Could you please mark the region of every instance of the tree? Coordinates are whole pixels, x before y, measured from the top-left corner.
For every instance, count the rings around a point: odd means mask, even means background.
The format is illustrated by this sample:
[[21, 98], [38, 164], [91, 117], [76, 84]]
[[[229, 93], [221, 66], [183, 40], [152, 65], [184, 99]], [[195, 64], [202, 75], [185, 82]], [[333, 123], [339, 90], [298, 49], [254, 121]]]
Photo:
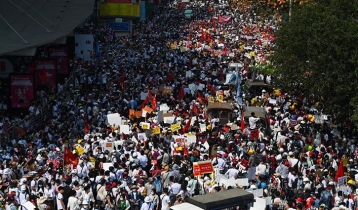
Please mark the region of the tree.
[[[288, 91], [300, 91], [306, 96], [314, 94], [317, 99], [324, 103], [324, 112], [334, 114], [338, 120], [345, 120], [353, 115], [358, 124], [358, 103], [353, 102], [352, 98], [358, 97], [357, 90], [358, 56], [358, 23], [356, 22], [358, 5], [357, 1], [343, 0], [318, 0], [301, 5], [295, 5], [293, 9], [293, 15], [291, 21], [287, 22], [283, 22], [276, 35], [276, 46], [275, 53], [271, 58], [272, 64], [276, 67], [275, 76], [277, 79], [276, 83]], [[358, 98], [354, 100], [358, 102]]]

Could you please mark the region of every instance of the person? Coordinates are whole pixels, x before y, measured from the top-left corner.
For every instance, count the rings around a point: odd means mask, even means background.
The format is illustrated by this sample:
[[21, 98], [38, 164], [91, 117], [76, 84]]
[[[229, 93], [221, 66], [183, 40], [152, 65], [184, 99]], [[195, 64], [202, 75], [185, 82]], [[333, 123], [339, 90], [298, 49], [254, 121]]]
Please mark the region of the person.
[[161, 205], [161, 209], [164, 210], [169, 210], [171, 205], [170, 199], [168, 195], [169, 195], [168, 192], [169, 194], [168, 188], [163, 188], [163, 193], [164, 194], [160, 195]]
[[102, 203], [105, 201], [107, 193], [106, 191], [106, 187], [105, 185], [106, 181], [105, 179], [101, 179], [99, 184], [96, 187], [97, 191], [96, 202], [99, 206], [102, 206]]
[[154, 205], [151, 198], [148, 196], [147, 196], [144, 198], [144, 202], [141, 207], [140, 210], [152, 210], [154, 209]]
[[117, 200], [116, 201], [115, 210], [129, 210], [131, 207], [130, 203], [122, 193], [121, 195], [119, 195]]
[[138, 189], [139, 188], [135, 185], [134, 184], [131, 188], [132, 192], [130, 193], [129, 194], [129, 200], [133, 210], [139, 210], [141, 205], [141, 194], [137, 191]]
[[107, 194], [105, 199], [102, 205], [103, 207], [104, 205], [104, 210], [112, 210], [114, 207], [115, 206], [110, 195], [111, 194]]
[[56, 202], [57, 208], [57, 210], [66, 210], [66, 207], [64, 202], [63, 199], [64, 188], [61, 185], [58, 189], [58, 193], [56, 197], [57, 203]]
[[254, 130], [258, 129], [257, 124], [257, 123], [260, 119], [261, 118], [257, 118], [255, 115], [255, 112], [252, 112], [250, 117], [249, 118], [249, 128], [252, 130]]
[[67, 210], [79, 210], [80, 208], [80, 203], [78, 199], [76, 197], [76, 192], [75, 190], [71, 190], [70, 194], [69, 192], [70, 197], [69, 197], [67, 206]]
[[333, 207], [332, 200], [333, 202], [333, 197], [331, 193], [332, 187], [334, 183], [333, 182], [329, 182], [328, 186], [326, 188], [322, 193], [321, 196], [321, 200], [329, 210], [330, 209]]
[[159, 210], [160, 200], [159, 201], [159, 196], [157, 194], [156, 189], [152, 189], [150, 192], [149, 198], [151, 199], [153, 204], [154, 204], [154, 208], [155, 210]]

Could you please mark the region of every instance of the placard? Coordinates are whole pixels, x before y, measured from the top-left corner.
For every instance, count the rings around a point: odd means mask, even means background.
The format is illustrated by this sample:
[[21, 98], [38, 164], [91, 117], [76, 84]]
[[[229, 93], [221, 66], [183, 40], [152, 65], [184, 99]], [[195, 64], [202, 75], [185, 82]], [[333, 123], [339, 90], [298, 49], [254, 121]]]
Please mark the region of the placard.
[[69, 70], [68, 65], [68, 50], [67, 46], [52, 46], [48, 48], [49, 58], [53, 58], [57, 60], [57, 73], [60, 74], [68, 74]]
[[200, 168], [197, 162], [193, 162], [193, 173], [195, 177], [197, 177], [201, 175], [200, 170]]
[[163, 114], [164, 114], [163, 111], [158, 111], [157, 118], [158, 123], [164, 121]]
[[144, 111], [145, 111], [150, 114], [153, 112], [153, 109], [148, 106], [146, 106], [141, 110]]
[[141, 92], [140, 94], [140, 98], [141, 100], [145, 100], [148, 95], [148, 92]]
[[276, 100], [275, 99], [271, 99], [270, 98], [269, 103], [275, 105], [276, 104]]
[[57, 63], [56, 59], [40, 59], [35, 61], [35, 83], [36, 87], [44, 85], [46, 85], [51, 89], [57, 90]]
[[163, 93], [166, 94], [170, 94], [168, 95], [172, 94], [173, 87], [171, 86], [164, 86], [164, 87]]
[[165, 103], [160, 105], [160, 109], [158, 110], [163, 111], [169, 111], [170, 110], [169, 106]]
[[215, 98], [212, 96], [210, 96], [209, 101], [209, 103], [214, 103], [215, 102]]
[[108, 124], [109, 125], [113, 126], [114, 125], [117, 127], [122, 124], [122, 120], [119, 114], [117, 113], [113, 113], [111, 114], [107, 114], [107, 118]]
[[195, 143], [196, 143], [196, 135], [195, 134], [187, 133], [185, 134], [187, 138], [187, 142], [188, 144]]
[[111, 166], [113, 166], [113, 163], [103, 163], [103, 169], [106, 171], [108, 171]]
[[249, 186], [249, 179], [247, 178], [242, 178], [240, 179], [236, 179], [236, 183], [240, 186]]
[[338, 183], [338, 187], [343, 186], [345, 186], [347, 183], [347, 177], [345, 176], [341, 177], [339, 177], [338, 180], [337, 185]]
[[248, 179], [251, 180], [255, 180], [256, 178], [255, 174], [256, 172], [256, 167], [251, 167], [253, 168], [249, 168], [248, 171]]
[[200, 130], [201, 132], [205, 132], [206, 130], [206, 124], [200, 124]]
[[138, 133], [138, 140], [141, 141], [146, 141], [147, 138], [145, 133]]
[[212, 173], [214, 172], [214, 169], [211, 161], [199, 161], [201, 162], [197, 162], [199, 166], [200, 172], [201, 174]]
[[113, 142], [106, 142], [104, 147], [104, 151], [108, 150], [110, 152], [114, 151], [113, 150]]
[[172, 124], [170, 127], [172, 132], [178, 131], [181, 127], [181, 125], [177, 123], [178, 124]]
[[129, 125], [120, 125], [120, 132], [127, 135], [127, 134], [131, 134], [130, 133]]
[[142, 112], [141, 117], [142, 117], [146, 118], [147, 114], [147, 111], [142, 110]]
[[219, 102], [223, 102], [224, 98], [223, 95], [218, 95], [217, 97]]
[[142, 129], [146, 130], [150, 128], [150, 123], [142, 123]]
[[160, 134], [160, 128], [159, 127], [156, 127], [152, 128], [152, 134], [157, 135], [155, 134]]

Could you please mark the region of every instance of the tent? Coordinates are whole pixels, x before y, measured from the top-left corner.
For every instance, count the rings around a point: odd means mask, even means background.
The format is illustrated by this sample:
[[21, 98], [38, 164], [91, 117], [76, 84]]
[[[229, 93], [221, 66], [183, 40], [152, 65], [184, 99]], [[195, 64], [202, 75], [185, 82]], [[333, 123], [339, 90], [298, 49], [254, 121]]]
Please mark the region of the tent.
[[220, 192], [207, 194], [191, 198], [189, 198], [187, 202], [205, 210], [218, 210], [233, 207], [247, 205], [254, 202], [254, 196], [252, 193], [236, 188], [237, 189], [232, 189]]

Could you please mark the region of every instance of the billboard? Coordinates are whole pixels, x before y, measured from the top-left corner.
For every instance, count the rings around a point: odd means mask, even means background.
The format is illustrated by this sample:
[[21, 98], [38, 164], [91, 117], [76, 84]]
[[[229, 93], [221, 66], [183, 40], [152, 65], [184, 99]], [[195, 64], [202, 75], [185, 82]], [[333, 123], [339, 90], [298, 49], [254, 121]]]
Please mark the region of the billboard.
[[125, 3], [128, 1], [118, 1], [121, 2], [126, 2], [124, 3], [105, 3], [101, 4], [100, 9], [100, 16], [110, 16], [129, 17], [140, 17], [140, 6], [139, 1], [133, 4], [130, 0], [130, 3]]
[[31, 74], [12, 74], [10, 75], [11, 107], [14, 108], [28, 108], [31, 104], [31, 103], [34, 98], [34, 76]]
[[12, 63], [8, 59], [2, 58], [0, 58], [0, 78], [8, 78], [10, 74], [14, 72], [14, 68]]
[[94, 36], [90, 34], [76, 34], [75, 37], [75, 52], [77, 57], [84, 59], [84, 61], [90, 61], [95, 52], [94, 45]]
[[57, 74], [67, 74], [69, 73], [68, 56], [68, 50], [67, 46], [53, 46], [48, 49], [49, 58], [56, 59], [57, 61]]
[[56, 91], [57, 85], [57, 74], [56, 70], [57, 66], [57, 63], [55, 59], [41, 59], [35, 61], [35, 85], [36, 87], [41, 86], [47, 84], [50, 89], [55, 89]]
[[120, 31], [123, 32], [129, 32], [130, 30], [130, 23], [128, 22], [119, 22], [121, 23], [113, 22], [109, 22], [108, 24], [108, 28], [111, 28], [112, 30], [120, 32]]

